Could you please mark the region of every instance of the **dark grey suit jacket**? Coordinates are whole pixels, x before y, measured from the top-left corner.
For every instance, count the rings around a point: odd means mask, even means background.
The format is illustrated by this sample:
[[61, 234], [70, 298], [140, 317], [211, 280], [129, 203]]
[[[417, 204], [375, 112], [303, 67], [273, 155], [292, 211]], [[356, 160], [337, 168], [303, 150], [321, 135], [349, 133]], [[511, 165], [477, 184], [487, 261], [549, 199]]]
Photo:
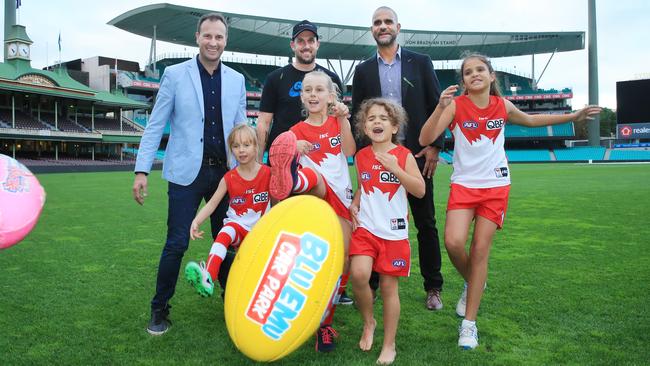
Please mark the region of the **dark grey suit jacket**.
[[[420, 130], [437, 105], [441, 91], [440, 85], [434, 70], [429, 56], [418, 53], [401, 48], [402, 98], [402, 104], [408, 115], [408, 125], [405, 145], [416, 155], [423, 148], [418, 141]], [[377, 56], [374, 54], [355, 68], [352, 89], [352, 115], [355, 116], [362, 102], [367, 99], [382, 96], [379, 77]], [[444, 142], [444, 134], [442, 134], [432, 145], [442, 149]]]

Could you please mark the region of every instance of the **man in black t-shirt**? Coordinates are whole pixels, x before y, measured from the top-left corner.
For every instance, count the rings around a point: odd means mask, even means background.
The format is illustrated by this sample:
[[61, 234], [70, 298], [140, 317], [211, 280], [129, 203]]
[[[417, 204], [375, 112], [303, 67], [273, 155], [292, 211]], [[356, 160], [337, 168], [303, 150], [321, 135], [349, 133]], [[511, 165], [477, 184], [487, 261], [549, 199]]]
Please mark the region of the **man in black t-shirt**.
[[306, 73], [316, 70], [321, 70], [330, 76], [335, 84], [342, 90], [342, 85], [339, 77], [334, 73], [316, 63], [316, 56], [320, 44], [317, 32], [317, 27], [309, 21], [305, 20], [294, 26], [290, 46], [295, 56], [292, 63], [274, 71], [268, 75], [264, 85], [260, 105], [260, 113], [257, 120], [257, 132], [261, 155], [267, 150], [273, 140], [281, 133], [287, 131], [295, 124], [305, 118], [302, 114], [302, 106], [300, 98], [300, 94], [302, 87], [302, 81]]

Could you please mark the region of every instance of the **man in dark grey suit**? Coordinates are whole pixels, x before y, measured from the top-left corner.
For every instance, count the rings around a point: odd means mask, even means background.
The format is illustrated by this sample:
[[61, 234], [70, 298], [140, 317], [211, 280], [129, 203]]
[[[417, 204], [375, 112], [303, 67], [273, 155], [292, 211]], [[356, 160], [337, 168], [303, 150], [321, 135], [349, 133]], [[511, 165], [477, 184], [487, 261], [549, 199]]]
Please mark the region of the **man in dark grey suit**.
[[[425, 196], [420, 199], [408, 194], [409, 202], [417, 231], [420, 267], [424, 282], [424, 288], [427, 293], [425, 304], [429, 310], [438, 310], [442, 308], [440, 293], [443, 284], [439, 238], [435, 218], [435, 209], [433, 201], [433, 177], [437, 165], [438, 157], [444, 141], [442, 136], [430, 146], [421, 146], [418, 141], [421, 128], [437, 105], [440, 93], [440, 86], [429, 56], [404, 49], [398, 44], [397, 39], [401, 26], [398, 21], [395, 11], [387, 7], [380, 7], [373, 14], [371, 30], [377, 45], [377, 53], [356, 67], [353, 81], [352, 102], [353, 116], [357, 112], [361, 103], [366, 99], [377, 97], [384, 97], [402, 105], [408, 114], [408, 122], [404, 131], [400, 131], [398, 138], [402, 144], [412, 151], [425, 180], [426, 188]], [[371, 286], [376, 290], [377, 285], [371, 279]]]

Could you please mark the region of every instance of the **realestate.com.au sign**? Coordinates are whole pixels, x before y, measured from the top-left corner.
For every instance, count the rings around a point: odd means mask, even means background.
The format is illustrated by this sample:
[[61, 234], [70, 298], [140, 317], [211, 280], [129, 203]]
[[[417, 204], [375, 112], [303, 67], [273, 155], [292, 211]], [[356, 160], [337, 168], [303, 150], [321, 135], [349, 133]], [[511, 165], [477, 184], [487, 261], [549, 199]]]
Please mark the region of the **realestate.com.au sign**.
[[617, 127], [617, 139], [633, 139], [650, 138], [650, 123], [637, 123], [633, 124], [619, 124]]

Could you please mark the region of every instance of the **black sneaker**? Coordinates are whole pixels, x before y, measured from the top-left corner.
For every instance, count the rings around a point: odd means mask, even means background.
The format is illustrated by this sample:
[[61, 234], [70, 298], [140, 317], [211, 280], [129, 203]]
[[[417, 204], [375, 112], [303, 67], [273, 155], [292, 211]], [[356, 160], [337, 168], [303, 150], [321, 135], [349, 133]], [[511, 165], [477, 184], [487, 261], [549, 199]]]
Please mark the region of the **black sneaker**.
[[316, 350], [319, 352], [332, 352], [335, 348], [334, 338], [338, 336], [337, 332], [329, 325], [323, 325], [317, 330], [316, 339], [317, 337], [316, 344]]
[[167, 308], [155, 310], [152, 310], [151, 318], [147, 328], [147, 331], [149, 334], [157, 336], [166, 333], [171, 325], [171, 321], [168, 319], [170, 306], [165, 307]]
[[354, 304], [354, 300], [348, 296], [347, 295], [346, 291], [344, 291], [340, 296], [337, 304], [342, 305], [352, 305]]

